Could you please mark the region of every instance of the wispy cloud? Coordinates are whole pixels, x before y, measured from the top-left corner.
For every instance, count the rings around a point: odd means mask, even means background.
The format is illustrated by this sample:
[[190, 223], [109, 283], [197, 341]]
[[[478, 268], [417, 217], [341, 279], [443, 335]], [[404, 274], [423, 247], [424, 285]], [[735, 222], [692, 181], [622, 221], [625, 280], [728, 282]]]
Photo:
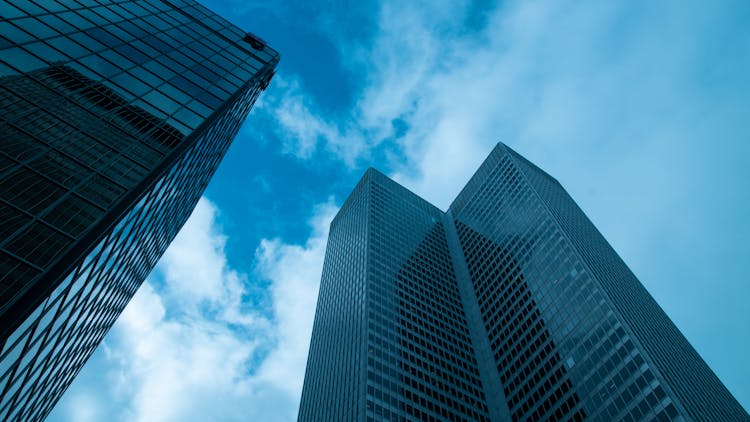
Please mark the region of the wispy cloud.
[[275, 128], [277, 134], [282, 141], [284, 150], [288, 153], [303, 159], [310, 159], [319, 147], [327, 153], [332, 153], [340, 159], [350, 165], [354, 165], [354, 160], [368, 148], [361, 133], [354, 130], [346, 124], [321, 115], [312, 99], [304, 92], [296, 78], [286, 79], [282, 76], [277, 76], [274, 81], [276, 90], [264, 99], [262, 110], [268, 113], [277, 124]]

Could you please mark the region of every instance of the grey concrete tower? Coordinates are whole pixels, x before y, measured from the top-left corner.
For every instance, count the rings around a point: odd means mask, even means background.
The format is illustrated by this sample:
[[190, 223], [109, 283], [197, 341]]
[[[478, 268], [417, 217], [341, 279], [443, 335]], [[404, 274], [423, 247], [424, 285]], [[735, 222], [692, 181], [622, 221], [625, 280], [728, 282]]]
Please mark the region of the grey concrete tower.
[[480, 420], [491, 421], [582, 420], [749, 421], [750, 417], [709, 368], [571, 198], [553, 178], [504, 145], [499, 143], [445, 213], [376, 171], [368, 170], [331, 225], [299, 415], [301, 421], [332, 420]]

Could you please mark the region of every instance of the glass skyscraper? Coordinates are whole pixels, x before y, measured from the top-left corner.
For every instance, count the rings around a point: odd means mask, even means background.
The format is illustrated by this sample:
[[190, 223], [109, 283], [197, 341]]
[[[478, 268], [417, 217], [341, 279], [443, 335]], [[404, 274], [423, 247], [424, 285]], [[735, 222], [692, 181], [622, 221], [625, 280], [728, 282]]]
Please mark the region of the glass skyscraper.
[[0, 420], [40, 420], [48, 413], [116, 319], [188, 217], [260, 92], [268, 85], [279, 57], [262, 39], [241, 30], [192, 0], [114, 1], [77, 0], [61, 1], [26, 0], [0, 3], [0, 241]]
[[445, 213], [373, 169], [368, 170], [331, 224], [298, 420], [402, 420], [507, 421], [568, 420], [627, 421], [659, 420], [746, 421], [750, 418], [556, 180], [507, 147], [499, 143]]

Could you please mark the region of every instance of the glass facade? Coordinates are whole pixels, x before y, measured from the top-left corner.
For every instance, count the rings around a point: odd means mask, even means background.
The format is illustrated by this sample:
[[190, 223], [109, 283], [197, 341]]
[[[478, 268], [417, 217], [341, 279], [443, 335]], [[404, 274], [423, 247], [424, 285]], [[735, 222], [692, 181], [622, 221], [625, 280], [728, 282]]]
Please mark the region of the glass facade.
[[300, 410], [300, 420], [466, 420], [489, 421], [487, 407], [441, 219], [441, 211], [376, 171], [370, 168], [332, 223], [326, 256]]
[[260, 92], [268, 85], [279, 56], [260, 39], [237, 28], [194, 1], [50, 1], [0, 2], [0, 125], [0, 307], [0, 420], [38, 420], [46, 415], [96, 347], [188, 217]]
[[[482, 420], [505, 421], [566, 420], [634, 421], [657, 420], [750, 420], [743, 409], [693, 349], [556, 180], [507, 147], [499, 143], [445, 214], [375, 171], [369, 171], [332, 223], [299, 416], [300, 421], [319, 420], [347, 408], [349, 420]], [[337, 385], [322, 378], [346, 356], [351, 373]], [[358, 246], [356, 267], [346, 252], [353, 243]], [[340, 323], [357, 325], [349, 332], [339, 332]], [[340, 230], [342, 220], [359, 231]], [[349, 297], [339, 294], [347, 289], [356, 292]], [[351, 212], [353, 202], [359, 204], [358, 213]]]

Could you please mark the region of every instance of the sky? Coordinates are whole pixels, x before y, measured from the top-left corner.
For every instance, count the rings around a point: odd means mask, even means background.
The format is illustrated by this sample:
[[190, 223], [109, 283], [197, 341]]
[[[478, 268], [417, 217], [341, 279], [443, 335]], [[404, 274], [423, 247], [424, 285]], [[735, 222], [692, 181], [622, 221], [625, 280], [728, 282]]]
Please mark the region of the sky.
[[203, 2], [230, 21], [266, 39], [282, 56], [275, 78], [259, 100], [188, 222], [50, 415], [49, 421], [291, 421], [296, 420], [329, 222], [368, 166], [375, 167], [444, 210], [497, 142], [501, 140], [558, 179], [746, 410], [750, 407], [750, 328], [750, 245], [750, 3], [745, 0], [612, 0], [445, 1], [271, 2], [213, 0]]

